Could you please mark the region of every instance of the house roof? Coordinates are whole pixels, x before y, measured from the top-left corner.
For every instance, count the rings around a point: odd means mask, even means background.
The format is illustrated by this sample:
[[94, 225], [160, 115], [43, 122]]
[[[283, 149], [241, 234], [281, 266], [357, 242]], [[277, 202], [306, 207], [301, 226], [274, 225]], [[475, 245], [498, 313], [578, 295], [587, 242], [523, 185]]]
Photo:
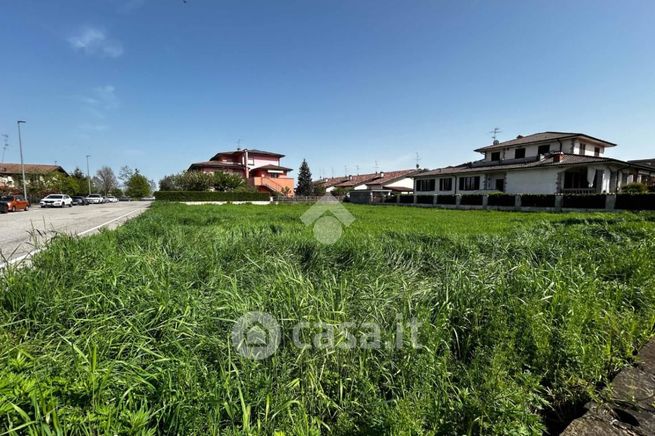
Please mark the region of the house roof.
[[281, 158], [285, 156], [285, 155], [277, 153], [262, 150], [254, 149], [239, 149], [231, 151], [220, 152], [214, 155], [210, 160], [218, 160], [221, 155], [228, 155], [241, 154], [248, 150], [248, 154], [253, 154]]
[[293, 171], [293, 169], [291, 168], [275, 165], [268, 164], [268, 165], [261, 166], [259, 167], [251, 168], [251, 172], [253, 170], [265, 169], [263, 170], [272, 170], [289, 171]]
[[650, 167], [654, 167], [655, 169], [655, 157], [654, 159], [650, 159], [632, 160], [628, 161], [629, 163], [639, 165]]
[[554, 132], [548, 131], [524, 136], [520, 135], [515, 139], [494, 144], [474, 150], [477, 152], [483, 152], [521, 145], [536, 144], [536, 143], [549, 142], [555, 140], [572, 139], [570, 138], [583, 137], [590, 140], [602, 143], [607, 147], [611, 147], [616, 146], [616, 144], [581, 133], [565, 132]]
[[371, 180], [367, 182], [367, 184], [384, 185], [395, 181], [403, 178], [410, 177], [415, 173], [419, 173], [421, 171], [414, 169], [408, 169], [404, 170], [392, 171], [380, 173], [380, 177]]
[[455, 166], [432, 170], [427, 170], [414, 176], [419, 177], [441, 175], [452, 175], [468, 173], [492, 172], [519, 169], [527, 169], [560, 166], [568, 166], [588, 164], [611, 164], [626, 167], [644, 167], [615, 159], [602, 157], [576, 155], [572, 154], [562, 154], [562, 160], [558, 162], [554, 161], [556, 153], [551, 153], [540, 159], [536, 157], [521, 159], [507, 160], [498, 162], [494, 162], [483, 160]]
[[244, 168], [243, 164], [229, 162], [207, 161], [202, 162], [192, 163], [189, 168], [189, 170], [199, 169], [204, 168], [229, 169], [233, 169], [240, 170]]
[[333, 186], [347, 188], [352, 187], [369, 182], [375, 179], [380, 177], [380, 173], [373, 173], [369, 174], [356, 175], [350, 176], [340, 183]]
[[[46, 174], [54, 172], [60, 172], [67, 175], [69, 174], [62, 167], [58, 165], [42, 164], [24, 164], [25, 172], [27, 174]], [[21, 164], [17, 163], [0, 163], [0, 174], [5, 174], [9, 175], [22, 173]]]
[[320, 185], [326, 188], [327, 188], [331, 187], [348, 180], [348, 176], [343, 176], [341, 177], [336, 177], [320, 179], [313, 182], [316, 185]]

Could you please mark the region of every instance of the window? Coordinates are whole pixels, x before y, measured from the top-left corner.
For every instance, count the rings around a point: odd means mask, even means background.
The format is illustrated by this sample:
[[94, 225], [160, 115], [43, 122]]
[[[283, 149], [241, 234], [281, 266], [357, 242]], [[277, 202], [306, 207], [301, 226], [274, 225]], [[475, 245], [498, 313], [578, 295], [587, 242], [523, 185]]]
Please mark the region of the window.
[[452, 191], [453, 187], [452, 178], [441, 178], [439, 181], [439, 190], [442, 191]]
[[526, 154], [526, 149], [524, 148], [517, 148], [515, 151], [515, 159], [521, 159], [525, 158]]
[[585, 155], [586, 153], [586, 144], [580, 144], [580, 153], [581, 155]]
[[491, 154], [491, 161], [500, 161], [500, 152], [494, 152], [492, 153]]
[[459, 180], [459, 189], [462, 191], [472, 191], [480, 189], [480, 176], [474, 176], [470, 177], [461, 177]]
[[505, 180], [503, 179], [496, 179], [495, 182], [495, 187], [496, 191], [503, 192], [505, 191]]
[[550, 144], [546, 145], [539, 146], [538, 151], [538, 155], [545, 155], [549, 153], [550, 153]]
[[601, 148], [599, 147], [595, 147], [594, 154], [597, 157], [599, 157], [601, 153]]
[[416, 191], [420, 191], [424, 192], [429, 191], [435, 191], [435, 187], [436, 183], [435, 179], [422, 179], [416, 181]]

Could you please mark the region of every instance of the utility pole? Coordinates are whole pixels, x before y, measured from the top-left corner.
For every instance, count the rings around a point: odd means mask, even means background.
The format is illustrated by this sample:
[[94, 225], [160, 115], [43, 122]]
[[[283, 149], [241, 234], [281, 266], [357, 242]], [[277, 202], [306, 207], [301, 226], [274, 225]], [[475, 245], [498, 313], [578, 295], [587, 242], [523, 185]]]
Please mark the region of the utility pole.
[[8, 140], [9, 137], [8, 134], [3, 134], [4, 144], [3, 146], [2, 159], [0, 162], [0, 163], [4, 163], [5, 157], [5, 153], [8, 147], [9, 147]]
[[86, 155], [87, 169], [88, 190], [88, 192], [89, 196], [91, 193], [91, 180], [89, 166], [89, 158], [92, 156], [90, 155]]
[[21, 129], [21, 125], [27, 122], [20, 119], [17, 123], [18, 132], [19, 140], [20, 158], [21, 162], [22, 180], [24, 197], [25, 200], [28, 200], [27, 193], [26, 180], [24, 164], [22, 144]]

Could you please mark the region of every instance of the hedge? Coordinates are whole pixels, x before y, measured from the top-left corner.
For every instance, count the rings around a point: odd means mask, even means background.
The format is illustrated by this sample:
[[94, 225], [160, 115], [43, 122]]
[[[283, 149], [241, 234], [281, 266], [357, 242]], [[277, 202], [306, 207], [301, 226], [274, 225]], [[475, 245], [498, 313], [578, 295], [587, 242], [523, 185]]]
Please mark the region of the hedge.
[[488, 206], [510, 207], [514, 207], [516, 200], [516, 196], [507, 194], [494, 194], [489, 196], [488, 201]]
[[606, 195], [598, 194], [591, 194], [587, 195], [564, 195], [563, 200], [562, 207], [565, 208], [590, 209], [604, 209], [606, 205]]
[[412, 204], [414, 201], [414, 196], [412, 195], [400, 195], [400, 203], [405, 204]]
[[398, 199], [398, 195], [391, 195], [384, 198], [384, 203], [397, 203]]
[[438, 195], [437, 198], [437, 204], [444, 205], [456, 205], [456, 196], [454, 195]]
[[483, 195], [477, 195], [473, 194], [471, 195], [463, 195], [461, 196], [460, 205], [475, 206], [482, 206], [483, 204]]
[[430, 195], [418, 195], [417, 198], [417, 204], [427, 204], [432, 205], [434, 200], [434, 196]]
[[198, 201], [269, 201], [270, 197], [268, 193], [252, 192], [222, 192], [200, 191], [158, 191], [154, 193], [156, 200], [165, 201], [187, 201], [191, 202]]
[[655, 210], [655, 194], [618, 194], [616, 200], [616, 204], [615, 209], [628, 210]]
[[547, 208], [554, 208], [556, 201], [556, 195], [532, 194], [521, 195], [521, 207]]

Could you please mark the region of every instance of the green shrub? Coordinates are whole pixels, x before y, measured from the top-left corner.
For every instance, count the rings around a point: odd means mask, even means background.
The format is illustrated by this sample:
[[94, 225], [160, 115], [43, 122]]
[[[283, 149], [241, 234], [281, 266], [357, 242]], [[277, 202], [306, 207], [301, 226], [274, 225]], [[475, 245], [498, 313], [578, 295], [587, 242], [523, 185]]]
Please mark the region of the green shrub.
[[617, 196], [615, 208], [621, 210], [655, 210], [655, 194], [645, 193], [647, 194], [618, 194]]
[[438, 195], [437, 200], [437, 204], [440, 205], [456, 205], [457, 197], [454, 195]]
[[266, 201], [270, 200], [269, 194], [257, 192], [222, 192], [200, 191], [157, 191], [154, 195], [156, 200], [165, 201], [193, 202], [194, 201]]
[[460, 202], [461, 205], [480, 206], [484, 205], [483, 204], [483, 195], [476, 194], [473, 194], [469, 195], [462, 195]]
[[525, 194], [521, 196], [521, 207], [547, 208], [551, 208], [555, 207], [556, 195], [529, 194]]
[[515, 207], [516, 199], [515, 195], [505, 194], [491, 194], [488, 198], [488, 205], [490, 206], [511, 207]]
[[632, 194], [638, 194], [645, 193], [649, 191], [649, 186], [643, 183], [631, 183], [621, 188], [621, 193]]
[[587, 195], [564, 195], [562, 203], [562, 208], [590, 209], [604, 209], [606, 206], [606, 195], [602, 194], [589, 194]]

